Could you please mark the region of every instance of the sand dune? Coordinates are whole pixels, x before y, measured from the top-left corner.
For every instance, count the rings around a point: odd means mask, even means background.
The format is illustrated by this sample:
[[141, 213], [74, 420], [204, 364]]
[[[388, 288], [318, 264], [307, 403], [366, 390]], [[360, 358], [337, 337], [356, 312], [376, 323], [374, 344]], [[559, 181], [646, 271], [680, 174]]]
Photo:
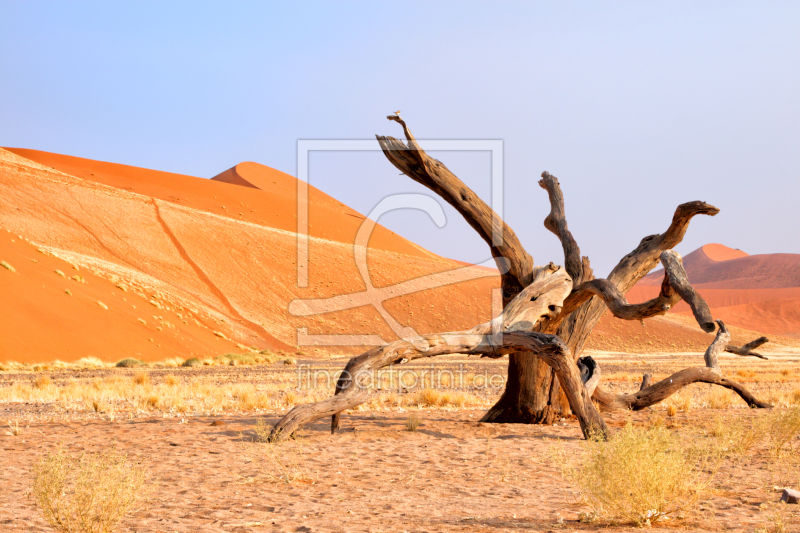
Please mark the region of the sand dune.
[[[719, 289], [766, 289], [800, 287], [800, 254], [768, 254], [751, 256], [739, 250], [731, 249], [719, 244], [708, 244], [682, 258], [690, 282], [697, 287]], [[659, 269], [645, 277], [638, 285], [660, 285], [663, 276], [663, 269]]]
[[[419, 333], [462, 330], [489, 319], [492, 293], [499, 283], [496, 271], [442, 258], [378, 225], [368, 245], [369, 280], [361, 279], [352, 242], [365, 217], [315, 188], [309, 187], [310, 228], [308, 286], [298, 286], [297, 179], [258, 163], [242, 163], [207, 179], [30, 150], [0, 148], [0, 230], [0, 259], [23, 266], [15, 273], [0, 269], [6, 305], [16, 313], [0, 327], [5, 340], [0, 359], [24, 361], [73, 360], [92, 355], [110, 361], [132, 356], [147, 360], [208, 355], [253, 348], [305, 352], [361, 352], [364, 346], [306, 347], [313, 336], [328, 335], [330, 342], [342, 344], [342, 334], [370, 343], [395, 340], [400, 329], [410, 327]], [[720, 316], [746, 328], [784, 335], [796, 335], [796, 314], [788, 297], [800, 300], [800, 288], [789, 288], [776, 273], [769, 282], [737, 292], [699, 285], [714, 309], [731, 309]], [[676, 347], [700, 349], [709, 342], [705, 333], [674, 321], [654, 321], [645, 336], [630, 324], [616, 325], [615, 319], [604, 318], [590, 347], [664, 352]], [[766, 260], [716, 245], [688, 255], [684, 261], [692, 277], [695, 263], [703, 267]], [[659, 288], [647, 279], [627, 295], [631, 302], [648, 300]], [[89, 283], [80, 284], [52, 273], [71, 270], [74, 264]], [[725, 268], [727, 282], [738, 279], [747, 270]], [[322, 306], [334, 311], [321, 314], [301, 313]], [[784, 253], [783, 263], [792, 265], [794, 257]], [[120, 282], [129, 289], [124, 295], [115, 286]], [[366, 293], [367, 280], [377, 289]]]
[[[309, 287], [297, 287], [296, 178], [251, 162], [234, 168], [264, 189], [41, 152], [0, 149], [0, 227], [31, 242], [31, 249], [42, 248], [49, 255], [72, 264], [100, 279], [119, 280], [134, 288], [137, 308], [153, 300], [174, 309], [190, 309], [212, 337], [216, 330], [233, 342], [221, 351], [232, 351], [237, 343], [258, 348], [294, 350], [298, 343], [298, 328], [305, 328], [309, 335], [355, 334], [390, 340], [397, 338], [374, 306], [362, 306], [314, 316], [293, 316], [287, 309], [293, 299], [330, 298], [366, 290], [355, 262], [352, 242], [364, 217], [321, 192], [310, 189]], [[489, 318], [491, 288], [498, 284], [493, 270], [473, 269], [482, 278], [475, 281], [445, 284], [465, 273], [461, 264], [439, 257], [379, 226], [369, 242], [369, 273], [375, 288], [410, 281], [424, 275], [456, 270], [440, 288], [405, 295], [393, 294], [382, 305], [403, 326], [410, 326], [421, 332], [464, 329]], [[113, 314], [106, 313], [62, 326], [40, 318], [33, 312], [27, 351], [2, 355], [6, 359], [29, 360], [73, 359], [90, 355], [113, 360], [138, 354], [143, 358], [185, 356], [201, 347], [188, 349], [154, 339], [163, 349], [157, 355], [126, 340], [130, 334], [115, 336], [105, 356], [87, 348], [67, 355], [56, 347], [67, 326], [88, 335], [110, 327]], [[66, 316], [71, 311], [61, 306], [62, 293], [54, 292], [40, 303]], [[20, 288], [14, 297], [23, 300], [33, 281], [20, 271], [14, 282]], [[12, 309], [26, 305], [17, 300], [6, 302]]]
[[[720, 244], [708, 244], [684, 256], [684, 265], [689, 279], [709, 305], [715, 317], [737, 326], [770, 334], [800, 338], [800, 254], [774, 254], [750, 256], [740, 250], [735, 250]], [[657, 296], [663, 276], [663, 270], [658, 270], [648, 275], [626, 295], [629, 303], [640, 303]], [[680, 302], [672, 309], [675, 313], [690, 316], [692, 311], [685, 302]]]

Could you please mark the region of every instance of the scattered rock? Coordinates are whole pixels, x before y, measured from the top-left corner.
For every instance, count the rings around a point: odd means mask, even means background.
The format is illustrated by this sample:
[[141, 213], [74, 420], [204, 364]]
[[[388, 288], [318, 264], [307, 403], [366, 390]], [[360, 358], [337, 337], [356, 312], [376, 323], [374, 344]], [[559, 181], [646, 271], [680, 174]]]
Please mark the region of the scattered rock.
[[800, 491], [786, 488], [782, 491], [781, 501], [790, 504], [796, 504], [800, 503]]

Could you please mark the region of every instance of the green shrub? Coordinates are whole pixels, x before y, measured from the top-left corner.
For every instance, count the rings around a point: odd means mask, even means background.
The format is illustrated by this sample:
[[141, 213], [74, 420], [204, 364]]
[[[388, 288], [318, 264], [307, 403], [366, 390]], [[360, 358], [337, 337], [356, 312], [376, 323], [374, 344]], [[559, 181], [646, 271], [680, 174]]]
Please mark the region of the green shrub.
[[181, 365], [183, 367], [198, 367], [203, 365], [202, 361], [200, 359], [196, 357], [192, 357], [184, 361]]

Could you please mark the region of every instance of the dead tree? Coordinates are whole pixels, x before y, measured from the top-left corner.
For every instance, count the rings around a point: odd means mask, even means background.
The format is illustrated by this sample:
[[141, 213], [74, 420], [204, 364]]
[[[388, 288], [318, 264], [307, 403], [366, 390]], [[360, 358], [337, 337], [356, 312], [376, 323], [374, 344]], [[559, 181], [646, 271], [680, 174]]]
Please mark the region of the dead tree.
[[[699, 200], [679, 205], [665, 233], [645, 237], [635, 249], [623, 258], [606, 279], [594, 278], [588, 257], [582, 257], [578, 245], [567, 226], [563, 195], [557, 178], [544, 171], [539, 184], [548, 194], [552, 210], [543, 224], [560, 239], [564, 253], [564, 267], [551, 264], [537, 268], [513, 231], [494, 211], [440, 162], [425, 154], [401, 118], [388, 116], [403, 127], [407, 144], [395, 138], [376, 136], [387, 159], [404, 174], [433, 191], [454, 207], [487, 243], [500, 271], [504, 310], [500, 316], [468, 331], [425, 335], [413, 341], [401, 340], [369, 350], [349, 361], [337, 384], [334, 397], [316, 403], [296, 406], [277, 423], [271, 433], [272, 441], [287, 437], [304, 424], [326, 416], [332, 416], [332, 432], [338, 428], [341, 412], [365, 402], [369, 395], [369, 381], [378, 369], [420, 358], [457, 353], [496, 357], [509, 356], [508, 377], [503, 395], [481, 421], [503, 423], [550, 423], [557, 417], [572, 413], [577, 417], [585, 436], [608, 433], [594, 402], [603, 410], [641, 409], [662, 401], [684, 386], [697, 382], [717, 384], [737, 392], [751, 407], [770, 407], [759, 401], [740, 384], [723, 377], [716, 358], [723, 350], [740, 355], [763, 357], [752, 351], [768, 341], [763, 337], [741, 347], [729, 346], [730, 335], [721, 320], [715, 322], [705, 301], [689, 283], [679, 255], [672, 250], [681, 241], [693, 216], [701, 214], [715, 216], [720, 210]], [[579, 357], [591, 332], [606, 309], [619, 319], [639, 321], [667, 313], [681, 298], [688, 303], [701, 329], [709, 333], [720, 327], [706, 354], [704, 367], [685, 369], [653, 385], [645, 375], [641, 389], [633, 394], [612, 394], [599, 385], [600, 367], [589, 357]], [[629, 304], [623, 295], [660, 262], [664, 268], [664, 278], [658, 297], [640, 304]]]

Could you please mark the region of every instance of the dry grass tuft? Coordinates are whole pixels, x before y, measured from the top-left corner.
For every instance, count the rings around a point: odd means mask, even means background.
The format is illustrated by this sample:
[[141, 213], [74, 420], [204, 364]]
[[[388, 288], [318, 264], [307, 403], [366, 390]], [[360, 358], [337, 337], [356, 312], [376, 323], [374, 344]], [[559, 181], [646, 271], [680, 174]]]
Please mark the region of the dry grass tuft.
[[720, 387], [712, 387], [705, 396], [704, 399], [705, 406], [712, 409], [727, 409], [732, 406], [734, 401], [733, 392], [727, 389]]
[[666, 518], [669, 514], [695, 507], [713, 474], [706, 473], [710, 457], [704, 453], [686, 448], [664, 427], [638, 428], [630, 424], [606, 442], [594, 438], [586, 442], [586, 452], [582, 462], [577, 466], [563, 448], [556, 450], [555, 455], [564, 475], [576, 485], [592, 507], [595, 515], [612, 521], [633, 523], [641, 527]]
[[50, 377], [45, 375], [41, 375], [35, 379], [33, 384], [34, 388], [39, 389], [43, 389], [52, 385], [52, 381]]
[[413, 412], [406, 421], [406, 425], [405, 429], [410, 432], [415, 432], [418, 428], [421, 422], [421, 421], [418, 415]]
[[268, 443], [268, 437], [271, 428], [261, 419], [256, 422], [254, 430], [256, 435], [256, 442], [251, 445], [246, 445], [246, 454], [249, 461], [258, 471], [257, 476], [240, 476], [245, 483], [265, 482], [279, 484], [291, 484], [296, 482], [307, 483], [313, 483], [314, 479], [309, 475], [304, 465], [306, 458], [306, 452], [299, 441], [292, 439], [275, 443]]
[[132, 368], [137, 367], [148, 366], [143, 361], [133, 358], [126, 358], [117, 362], [115, 366], [119, 368]]
[[150, 384], [150, 378], [148, 373], [144, 372], [139, 372], [132, 378], [135, 384], [144, 386]]
[[747, 454], [755, 445], [765, 438], [767, 429], [763, 418], [755, 418], [750, 427], [745, 424], [741, 417], [735, 416], [719, 416], [713, 419], [709, 432], [709, 435], [715, 439], [715, 446], [719, 454], [739, 456]]
[[6, 432], [7, 435], [16, 436], [22, 435], [24, 431], [19, 425], [19, 420], [15, 420], [8, 423], [9, 431]]
[[792, 393], [791, 396], [791, 403], [795, 405], [800, 404], [800, 388], [795, 388]]
[[146, 480], [147, 475], [145, 466], [129, 461], [126, 456], [113, 449], [100, 453], [69, 456], [63, 450], [45, 455], [33, 468], [33, 483], [32, 496], [38, 504], [42, 516], [55, 530], [67, 533], [109, 533], [115, 530], [122, 520], [147, 494]]
[[202, 362], [199, 358], [193, 357], [184, 361], [181, 366], [186, 367], [196, 367], [203, 366]]
[[800, 412], [800, 406], [796, 406], [790, 409], [780, 410], [774, 410], [767, 418], [766, 423], [767, 427], [766, 431], [769, 436], [771, 449], [775, 455], [780, 456], [786, 448], [791, 455], [800, 450]]

